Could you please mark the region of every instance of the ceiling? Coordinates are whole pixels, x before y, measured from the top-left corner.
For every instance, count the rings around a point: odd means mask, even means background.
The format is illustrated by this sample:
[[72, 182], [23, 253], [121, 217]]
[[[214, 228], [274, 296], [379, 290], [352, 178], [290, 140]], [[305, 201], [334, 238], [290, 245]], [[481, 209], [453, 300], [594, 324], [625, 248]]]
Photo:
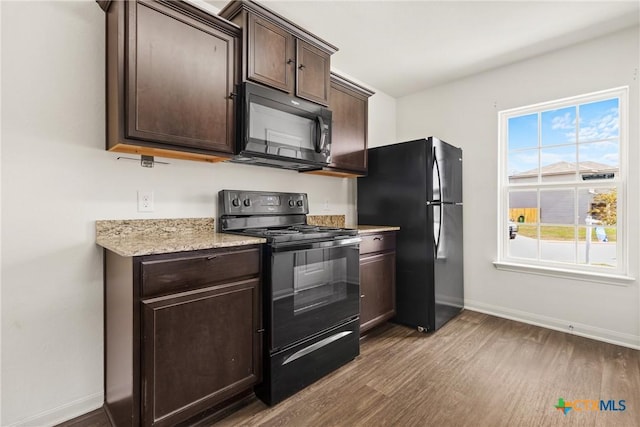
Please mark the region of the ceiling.
[[[455, 1], [449, 0], [395, 1], [299, 0], [295, 1], [261, 0], [262, 4], [341, 49], [332, 56], [332, 67], [397, 98], [434, 86], [550, 51], [638, 24], [640, 20], [640, 1], [522, 1], [516, 0], [490, 1]], [[205, 0], [216, 7], [222, 8], [228, 1]]]

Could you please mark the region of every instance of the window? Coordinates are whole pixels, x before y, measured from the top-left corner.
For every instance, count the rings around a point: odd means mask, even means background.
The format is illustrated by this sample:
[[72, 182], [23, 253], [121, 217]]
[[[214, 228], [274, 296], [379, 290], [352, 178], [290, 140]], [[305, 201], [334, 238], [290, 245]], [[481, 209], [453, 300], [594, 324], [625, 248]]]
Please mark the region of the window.
[[620, 88], [499, 112], [500, 147], [499, 196], [500, 227], [499, 250], [500, 262], [545, 269], [622, 276], [626, 275], [625, 213], [627, 125], [627, 88]]

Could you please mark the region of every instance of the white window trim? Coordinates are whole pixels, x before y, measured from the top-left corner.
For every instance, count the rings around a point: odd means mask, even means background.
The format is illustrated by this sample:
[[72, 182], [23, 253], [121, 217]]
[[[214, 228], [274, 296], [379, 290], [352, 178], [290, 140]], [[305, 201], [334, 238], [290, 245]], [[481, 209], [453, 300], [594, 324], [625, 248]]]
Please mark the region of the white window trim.
[[[603, 283], [618, 285], [627, 285], [636, 280], [629, 275], [628, 233], [628, 201], [627, 192], [628, 180], [627, 173], [629, 161], [628, 157], [629, 131], [628, 119], [629, 101], [629, 88], [625, 86], [533, 105], [498, 111], [498, 226], [497, 230], [498, 258], [493, 264], [497, 269]], [[508, 147], [506, 137], [509, 118], [529, 114], [607, 99], [616, 97], [620, 99], [619, 106], [619, 153], [620, 159], [618, 177], [615, 181], [602, 181], [603, 186], [614, 185], [618, 188], [618, 204], [622, 206], [618, 211], [617, 267], [611, 270], [574, 264], [564, 264], [517, 258], [508, 256], [509, 237], [507, 232], [509, 217], [507, 213], [508, 199]], [[567, 181], [566, 186], [573, 185]]]

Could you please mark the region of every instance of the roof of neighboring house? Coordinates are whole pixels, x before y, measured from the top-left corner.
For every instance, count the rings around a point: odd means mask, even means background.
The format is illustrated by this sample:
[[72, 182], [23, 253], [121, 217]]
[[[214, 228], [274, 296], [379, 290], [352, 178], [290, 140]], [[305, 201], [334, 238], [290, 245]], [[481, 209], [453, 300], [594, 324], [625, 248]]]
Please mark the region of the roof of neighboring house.
[[[568, 174], [575, 173], [576, 169], [576, 163], [562, 161], [545, 166], [540, 169], [540, 174], [544, 176]], [[583, 161], [578, 164], [580, 173], [585, 173], [606, 172], [617, 171], [618, 167], [591, 161]], [[538, 168], [533, 169], [509, 176], [511, 178], [520, 178], [538, 176]]]

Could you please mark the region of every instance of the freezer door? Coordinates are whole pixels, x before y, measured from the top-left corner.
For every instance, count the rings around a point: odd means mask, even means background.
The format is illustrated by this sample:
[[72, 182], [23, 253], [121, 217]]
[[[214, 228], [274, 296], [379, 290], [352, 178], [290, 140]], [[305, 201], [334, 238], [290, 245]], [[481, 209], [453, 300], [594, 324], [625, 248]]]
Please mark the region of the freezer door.
[[460, 312], [463, 307], [464, 298], [463, 277], [463, 231], [462, 220], [463, 206], [454, 204], [436, 204], [430, 206], [430, 216], [435, 219], [433, 224], [434, 232], [434, 286], [435, 308], [435, 329], [439, 328], [447, 321]]
[[435, 138], [432, 138], [431, 168], [432, 170], [432, 197], [427, 200], [453, 203], [462, 202], [462, 150]]

